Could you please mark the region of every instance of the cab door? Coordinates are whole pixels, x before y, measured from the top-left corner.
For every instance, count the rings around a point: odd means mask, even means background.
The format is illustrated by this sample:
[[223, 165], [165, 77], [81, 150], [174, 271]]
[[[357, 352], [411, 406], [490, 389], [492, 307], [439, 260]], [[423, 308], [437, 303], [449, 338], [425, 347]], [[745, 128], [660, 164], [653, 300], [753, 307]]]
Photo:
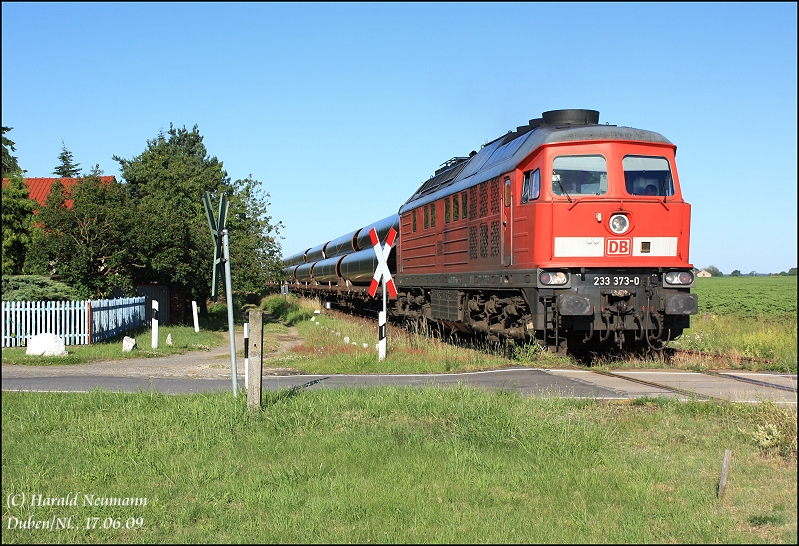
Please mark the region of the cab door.
[[505, 177], [503, 184], [503, 203], [501, 215], [502, 229], [502, 262], [503, 266], [508, 267], [512, 264], [513, 249], [512, 248], [512, 202], [511, 181], [510, 177]]

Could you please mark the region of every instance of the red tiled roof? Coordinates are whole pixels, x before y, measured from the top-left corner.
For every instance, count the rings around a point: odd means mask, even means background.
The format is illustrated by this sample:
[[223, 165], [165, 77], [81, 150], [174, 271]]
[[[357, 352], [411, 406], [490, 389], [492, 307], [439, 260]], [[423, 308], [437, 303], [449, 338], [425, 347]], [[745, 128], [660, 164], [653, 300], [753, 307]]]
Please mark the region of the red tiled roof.
[[[69, 190], [80, 179], [74, 178], [25, 178], [24, 180], [28, 188], [29, 194], [29, 198], [36, 200], [41, 206], [45, 205], [48, 194], [49, 195], [52, 185], [56, 180], [60, 180], [65, 190]], [[100, 176], [99, 179], [104, 183], [109, 184], [116, 179], [114, 176]], [[68, 199], [64, 202], [68, 208], [71, 208], [73, 203], [72, 199]], [[7, 184], [8, 178], [3, 178], [3, 187]]]

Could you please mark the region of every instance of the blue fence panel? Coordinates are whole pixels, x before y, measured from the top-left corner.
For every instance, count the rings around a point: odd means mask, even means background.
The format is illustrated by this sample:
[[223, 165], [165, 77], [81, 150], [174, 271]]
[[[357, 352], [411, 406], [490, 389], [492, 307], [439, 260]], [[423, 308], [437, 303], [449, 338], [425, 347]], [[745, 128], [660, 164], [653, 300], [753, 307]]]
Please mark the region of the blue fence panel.
[[111, 300], [94, 300], [90, 301], [91, 309], [91, 339], [92, 343], [113, 337], [132, 329], [144, 325], [145, 309], [145, 296], [131, 298], [119, 298]]

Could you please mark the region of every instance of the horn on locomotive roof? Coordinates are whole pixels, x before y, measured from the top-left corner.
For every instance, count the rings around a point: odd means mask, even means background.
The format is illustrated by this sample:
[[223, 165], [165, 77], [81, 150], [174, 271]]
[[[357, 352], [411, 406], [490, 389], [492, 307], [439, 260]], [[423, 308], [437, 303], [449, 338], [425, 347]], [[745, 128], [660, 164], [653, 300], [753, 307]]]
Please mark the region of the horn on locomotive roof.
[[543, 120], [543, 124], [550, 125], [571, 125], [594, 124], [598, 124], [599, 120], [599, 111], [582, 109], [563, 109], [543, 112], [542, 116]]

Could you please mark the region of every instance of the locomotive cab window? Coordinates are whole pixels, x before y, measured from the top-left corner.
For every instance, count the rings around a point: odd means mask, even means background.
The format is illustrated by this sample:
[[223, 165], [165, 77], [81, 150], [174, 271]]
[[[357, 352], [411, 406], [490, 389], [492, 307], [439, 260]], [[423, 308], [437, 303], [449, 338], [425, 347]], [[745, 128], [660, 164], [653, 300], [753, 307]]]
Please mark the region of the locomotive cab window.
[[600, 155], [585, 155], [581, 156], [559, 156], [554, 159], [552, 169], [552, 192], [558, 196], [565, 196], [570, 198], [576, 195], [602, 195], [607, 193], [608, 185], [606, 159]]
[[638, 196], [670, 196], [674, 194], [674, 187], [668, 160], [662, 157], [636, 156], [624, 156], [623, 163], [626, 190], [628, 194]]
[[539, 197], [540, 189], [540, 170], [536, 169], [535, 171], [528, 171], [524, 173], [523, 189], [522, 194], [521, 203], [526, 203], [536, 199]]

